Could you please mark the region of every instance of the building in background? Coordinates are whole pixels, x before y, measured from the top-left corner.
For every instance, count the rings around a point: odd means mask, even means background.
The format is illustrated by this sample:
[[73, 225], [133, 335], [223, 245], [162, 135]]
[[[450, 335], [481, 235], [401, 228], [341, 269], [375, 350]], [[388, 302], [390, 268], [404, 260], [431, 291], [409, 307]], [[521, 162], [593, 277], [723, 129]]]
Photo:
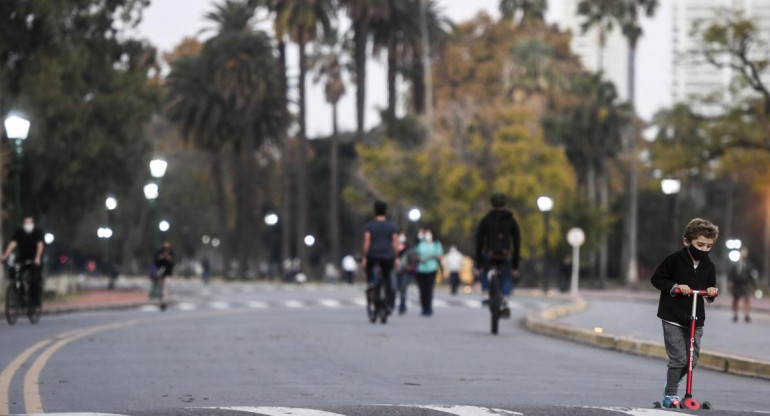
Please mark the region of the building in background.
[[691, 35], [692, 26], [698, 21], [707, 21], [712, 19], [725, 9], [742, 10], [745, 16], [754, 19], [761, 33], [770, 33], [770, 1], [766, 0], [678, 0], [673, 2], [672, 19], [673, 42], [672, 89], [672, 98], [674, 103], [689, 101], [694, 96], [712, 95], [718, 98], [719, 104], [701, 106], [698, 111], [708, 114], [716, 114], [722, 110], [721, 104], [733, 101], [729, 87], [736, 74], [729, 68], [718, 68], [693, 57], [692, 53], [698, 46]]

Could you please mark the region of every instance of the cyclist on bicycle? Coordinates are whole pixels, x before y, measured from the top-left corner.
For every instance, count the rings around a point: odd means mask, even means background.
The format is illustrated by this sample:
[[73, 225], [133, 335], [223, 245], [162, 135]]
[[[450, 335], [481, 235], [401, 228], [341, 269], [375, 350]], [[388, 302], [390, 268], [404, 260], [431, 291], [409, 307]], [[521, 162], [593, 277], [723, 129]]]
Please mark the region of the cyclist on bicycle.
[[520, 257], [520, 232], [518, 224], [511, 211], [506, 208], [506, 199], [504, 194], [497, 192], [492, 194], [490, 198], [493, 208], [482, 220], [479, 225], [476, 236], [475, 266], [481, 281], [484, 299], [484, 303], [488, 303], [488, 273], [492, 266], [497, 266], [500, 274], [501, 289], [503, 295], [502, 316], [508, 318], [510, 314], [507, 301], [511, 294], [513, 287], [512, 275], [517, 275]]
[[375, 278], [375, 267], [379, 266], [386, 291], [386, 305], [390, 306], [394, 297], [393, 288], [390, 281], [390, 276], [394, 267], [398, 267], [399, 261], [396, 256], [399, 246], [399, 235], [397, 226], [387, 219], [387, 204], [382, 201], [375, 201], [374, 206], [375, 218], [366, 224], [363, 243], [363, 255], [362, 266], [366, 273], [367, 283], [371, 284]]
[[165, 278], [172, 275], [175, 262], [175, 255], [173, 250], [169, 241], [164, 241], [162, 247], [154, 254], [155, 277], [158, 281], [161, 293], [165, 299]]
[[18, 254], [15, 261], [19, 263], [31, 262], [27, 266], [30, 270], [30, 301], [33, 307], [42, 307], [42, 292], [43, 288], [42, 275], [42, 256], [44, 248], [44, 232], [35, 226], [34, 218], [31, 216], [26, 216], [23, 220], [22, 228], [17, 230], [12, 236], [10, 241], [4, 253], [0, 258], [0, 262], [5, 262], [12, 252], [18, 247]]

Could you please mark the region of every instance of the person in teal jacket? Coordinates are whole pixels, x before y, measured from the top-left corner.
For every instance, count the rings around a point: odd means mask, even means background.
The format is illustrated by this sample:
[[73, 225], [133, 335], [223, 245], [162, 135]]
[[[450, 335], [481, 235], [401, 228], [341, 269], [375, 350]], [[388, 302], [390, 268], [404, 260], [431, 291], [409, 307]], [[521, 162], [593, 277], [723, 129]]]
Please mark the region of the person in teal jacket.
[[432, 316], [432, 308], [433, 292], [435, 284], [436, 276], [443, 254], [443, 248], [440, 242], [434, 240], [434, 234], [432, 228], [426, 227], [418, 235], [422, 235], [419, 242], [415, 248], [415, 252], [419, 258], [419, 262], [417, 266], [417, 281], [420, 293], [420, 297], [422, 309], [422, 316]]

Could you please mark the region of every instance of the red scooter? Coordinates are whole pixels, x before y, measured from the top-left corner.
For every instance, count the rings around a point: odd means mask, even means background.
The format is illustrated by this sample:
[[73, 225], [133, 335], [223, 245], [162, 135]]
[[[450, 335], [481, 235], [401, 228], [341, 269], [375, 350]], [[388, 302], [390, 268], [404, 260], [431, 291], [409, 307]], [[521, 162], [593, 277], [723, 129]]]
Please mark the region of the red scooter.
[[[693, 299], [690, 320], [690, 338], [688, 354], [688, 362], [687, 381], [685, 398], [678, 406], [683, 409], [690, 409], [694, 410], [701, 409], [711, 409], [712, 405], [709, 401], [700, 402], [692, 397], [693, 359], [695, 344], [695, 338], [697, 315], [696, 311], [698, 299], [701, 296], [707, 297], [707, 292], [704, 290], [692, 290], [691, 295]], [[655, 407], [658, 408], [662, 407], [660, 402], [655, 402]], [[678, 288], [674, 293], [681, 294], [681, 292]], [[716, 298], [707, 298], [710, 303]]]

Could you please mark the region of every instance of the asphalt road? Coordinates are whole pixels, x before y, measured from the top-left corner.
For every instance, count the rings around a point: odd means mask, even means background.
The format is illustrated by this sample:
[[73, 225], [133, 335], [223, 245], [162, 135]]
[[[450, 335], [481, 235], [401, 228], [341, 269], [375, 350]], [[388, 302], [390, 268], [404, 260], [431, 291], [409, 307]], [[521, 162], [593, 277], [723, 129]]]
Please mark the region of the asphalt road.
[[[555, 304], [556, 300], [517, 297], [511, 320], [504, 322], [498, 336], [489, 335], [489, 313], [478, 306], [478, 293], [452, 298], [440, 288], [433, 318], [420, 317], [414, 304], [405, 316], [393, 316], [387, 325], [369, 324], [364, 315], [362, 287], [334, 286], [213, 285], [208, 288], [182, 281], [174, 286], [179, 302], [163, 314], [152, 306], [138, 310], [45, 316], [37, 326], [22, 321], [14, 327], [0, 326], [0, 407], [7, 401], [9, 413], [100, 412], [137, 415], [152, 414], [286, 414], [305, 415], [344, 414], [434, 415], [520, 414], [565, 415], [655, 414], [650, 408], [653, 401], [661, 399], [665, 373], [664, 361], [598, 349], [529, 333], [519, 322], [530, 309]], [[702, 370], [695, 378], [695, 398], [708, 399], [719, 409], [753, 412], [770, 410], [767, 381]], [[428, 405], [477, 407], [432, 408]], [[309, 413], [295, 408], [317, 409]]]

